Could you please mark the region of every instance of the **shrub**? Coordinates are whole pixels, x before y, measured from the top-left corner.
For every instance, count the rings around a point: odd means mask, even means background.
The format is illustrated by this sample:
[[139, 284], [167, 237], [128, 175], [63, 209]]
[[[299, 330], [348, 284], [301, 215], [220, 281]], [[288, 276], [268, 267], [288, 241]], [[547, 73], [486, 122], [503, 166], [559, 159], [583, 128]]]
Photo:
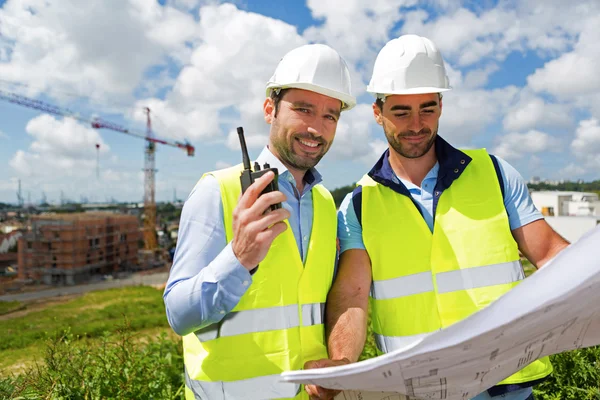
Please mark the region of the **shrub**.
[[533, 390], [537, 400], [565, 400], [569, 399], [578, 400], [600, 400], [600, 346], [566, 352], [551, 356], [551, 361], [555, 370], [546, 381], [539, 385]]
[[103, 336], [100, 345], [89, 347], [85, 340], [77, 340], [69, 330], [58, 336], [48, 338], [43, 363], [37, 364], [22, 374], [0, 380], [0, 398], [21, 399], [150, 399], [184, 399], [183, 374], [183, 361], [180, 341], [172, 341], [164, 333], [156, 339], [143, 340], [135, 336], [130, 326], [125, 324], [117, 329], [115, 341], [111, 341], [108, 333]]

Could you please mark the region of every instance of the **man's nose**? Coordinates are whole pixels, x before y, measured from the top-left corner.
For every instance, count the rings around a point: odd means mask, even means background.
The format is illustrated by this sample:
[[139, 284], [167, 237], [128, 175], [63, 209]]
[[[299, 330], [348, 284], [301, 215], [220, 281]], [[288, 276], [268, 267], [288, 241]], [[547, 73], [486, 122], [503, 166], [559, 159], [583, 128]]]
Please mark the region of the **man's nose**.
[[415, 114], [417, 115], [411, 115], [408, 127], [410, 131], [418, 132], [422, 129], [423, 125], [420, 113]]
[[322, 136], [323, 132], [323, 121], [319, 118], [314, 118], [309, 122], [307, 131], [313, 135], [318, 136]]

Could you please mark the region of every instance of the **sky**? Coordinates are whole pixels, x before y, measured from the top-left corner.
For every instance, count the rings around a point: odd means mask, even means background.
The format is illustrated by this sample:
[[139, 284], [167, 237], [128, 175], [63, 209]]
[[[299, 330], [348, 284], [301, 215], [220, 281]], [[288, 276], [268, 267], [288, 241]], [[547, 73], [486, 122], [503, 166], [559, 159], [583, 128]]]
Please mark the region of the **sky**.
[[[348, 63], [358, 105], [341, 116], [333, 145], [318, 167], [329, 190], [352, 183], [368, 171], [388, 145], [381, 128], [374, 121], [371, 105], [374, 98], [366, 92], [376, 55], [387, 41], [409, 32], [433, 39], [443, 54], [452, 90], [445, 93], [438, 134], [459, 148], [484, 148], [515, 166], [527, 181], [534, 176], [555, 180], [600, 180], [600, 1], [576, 0], [567, 4], [562, 0], [424, 0], [309, 0], [303, 1], [123, 0], [0, 0], [0, 92], [15, 93], [70, 110], [79, 116], [98, 117], [140, 132], [145, 132], [144, 106], [151, 109], [154, 136], [175, 141], [187, 140], [197, 148], [194, 158], [177, 148], [158, 145], [156, 156], [156, 201], [184, 200], [203, 173], [242, 162], [235, 127], [244, 126], [251, 158], [256, 158], [268, 140], [269, 127], [261, 115], [266, 83], [284, 53], [305, 43], [325, 43], [337, 50]], [[143, 201], [144, 140], [108, 130], [98, 130], [78, 120], [48, 114], [0, 100], [0, 202], [16, 203], [19, 180], [25, 202], [38, 203], [45, 197], [50, 203], [65, 199], [76, 201]]]

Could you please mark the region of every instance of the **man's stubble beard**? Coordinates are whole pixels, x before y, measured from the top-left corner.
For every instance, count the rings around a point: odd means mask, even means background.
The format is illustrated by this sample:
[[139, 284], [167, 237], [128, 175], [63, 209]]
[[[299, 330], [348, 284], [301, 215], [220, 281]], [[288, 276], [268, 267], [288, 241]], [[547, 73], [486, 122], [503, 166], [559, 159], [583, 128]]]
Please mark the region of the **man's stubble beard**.
[[[412, 159], [420, 158], [429, 152], [435, 141], [437, 134], [437, 130], [432, 134], [430, 128], [424, 128], [417, 133], [411, 131], [402, 133], [402, 134], [395, 136], [387, 131], [386, 127], [384, 125], [383, 130], [389, 144], [398, 154], [405, 158]], [[417, 145], [409, 145], [405, 146], [397, 139], [398, 137], [415, 136], [422, 135], [420, 134], [426, 134], [430, 136], [429, 141], [421, 143]]]
[[[271, 141], [282, 162], [286, 167], [301, 171], [306, 171], [316, 166], [321, 159], [328, 151], [333, 141], [328, 143], [323, 139], [321, 137], [315, 136], [307, 132], [299, 134], [294, 134], [290, 137], [277, 135]], [[321, 153], [313, 157], [305, 157], [294, 152], [293, 148], [296, 138], [303, 138], [315, 141], [319, 143], [321, 148], [323, 149]]]

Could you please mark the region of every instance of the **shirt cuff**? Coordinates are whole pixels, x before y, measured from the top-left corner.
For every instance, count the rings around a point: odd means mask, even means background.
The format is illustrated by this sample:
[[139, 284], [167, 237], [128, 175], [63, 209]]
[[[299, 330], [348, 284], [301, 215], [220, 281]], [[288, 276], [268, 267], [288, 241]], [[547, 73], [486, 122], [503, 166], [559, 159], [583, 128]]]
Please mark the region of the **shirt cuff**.
[[217, 282], [236, 281], [245, 288], [247, 288], [251, 282], [251, 275], [245, 267], [239, 262], [232, 249], [231, 243], [228, 243], [218, 256], [219, 262], [214, 264], [219, 266], [213, 272]]

